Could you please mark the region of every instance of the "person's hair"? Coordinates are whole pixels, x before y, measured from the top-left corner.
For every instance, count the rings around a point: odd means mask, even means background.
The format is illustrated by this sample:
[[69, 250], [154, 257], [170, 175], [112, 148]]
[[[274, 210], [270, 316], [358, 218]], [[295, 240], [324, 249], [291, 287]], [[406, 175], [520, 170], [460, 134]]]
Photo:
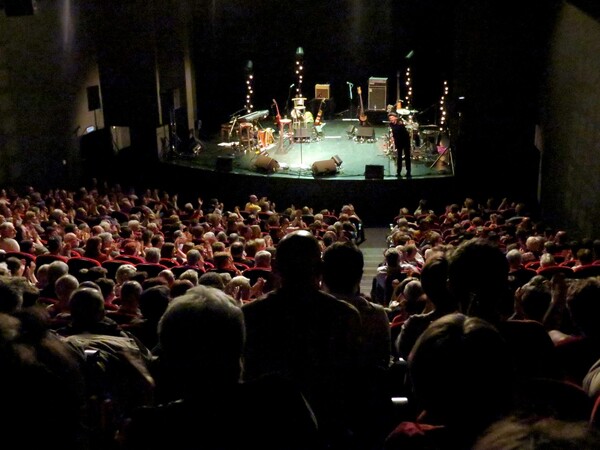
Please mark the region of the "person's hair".
[[170, 288], [170, 294], [171, 298], [175, 298], [184, 294], [195, 285], [190, 280], [186, 279], [174, 281]]
[[241, 358], [245, 337], [244, 319], [240, 308], [235, 305], [233, 299], [220, 290], [205, 286], [197, 286], [187, 291], [184, 295], [172, 300], [159, 322], [158, 328], [161, 356], [169, 368], [179, 375], [178, 379], [186, 389], [205, 388], [206, 384], [200, 382], [203, 380], [212, 381], [211, 386], [238, 382], [241, 374]]
[[130, 264], [124, 264], [119, 266], [115, 274], [115, 280], [117, 284], [121, 284], [130, 279], [136, 274], [136, 269], [134, 265]]
[[508, 275], [509, 267], [505, 255], [496, 245], [485, 239], [475, 238], [464, 242], [448, 253], [448, 282], [450, 290], [457, 301], [461, 312], [470, 315], [475, 315], [495, 323], [503, 313], [510, 314], [513, 309], [513, 303], [508, 284]]
[[191, 281], [194, 285], [194, 286], [198, 285], [199, 279], [199, 275], [197, 271], [193, 269], [187, 269], [189, 270], [185, 270], [182, 274], [181, 273], [178, 279], [181, 280], [187, 280]]
[[243, 243], [239, 241], [234, 241], [230, 246], [230, 252], [232, 256], [239, 256], [239, 257], [243, 256], [244, 249], [244, 245]]
[[20, 269], [22, 265], [22, 263], [20, 259], [14, 256], [7, 257], [5, 262], [8, 269], [11, 275], [15, 276]]
[[73, 325], [80, 329], [88, 329], [101, 320], [104, 316], [105, 311], [104, 306], [104, 300], [100, 291], [89, 287], [82, 287], [83, 283], [79, 288], [75, 290], [71, 296], [69, 303]]
[[222, 290], [225, 288], [225, 283], [223, 278], [218, 273], [214, 272], [207, 272], [203, 274], [198, 278], [198, 284], [201, 285], [212, 287]]
[[172, 242], [165, 242], [161, 249], [160, 250], [160, 257], [170, 259], [174, 257], [176, 252], [176, 247], [174, 243]]
[[18, 287], [15, 281], [18, 279], [7, 276], [0, 276], [0, 313], [4, 313], [11, 314], [21, 309], [23, 305], [23, 297], [22, 292]]
[[158, 322], [158, 321], [168, 306], [171, 297], [170, 294], [170, 289], [166, 286], [153, 286], [143, 291], [139, 298], [139, 308], [144, 318], [153, 322]]
[[420, 274], [421, 286], [428, 298], [436, 307], [447, 311], [456, 310], [457, 306], [449, 292], [447, 287], [448, 261], [446, 257], [443, 253], [437, 253], [427, 259]]
[[517, 249], [516, 248], [509, 250], [506, 254], [506, 256], [507, 260], [510, 265], [518, 265], [522, 263], [522, 253]]
[[103, 277], [95, 280], [95, 282], [100, 288], [102, 294], [105, 299], [111, 294], [114, 293], [115, 282], [109, 278]]
[[60, 300], [68, 300], [70, 296], [79, 286], [79, 282], [75, 276], [69, 274], [65, 274], [58, 279], [55, 283], [55, 292], [57, 296]]
[[299, 230], [288, 234], [282, 238], [277, 248], [277, 256], [275, 259], [275, 268], [281, 277], [283, 284], [290, 283], [305, 286], [306, 283], [315, 281], [321, 274], [322, 266], [320, 245], [316, 237], [309, 232], [304, 230]]
[[186, 258], [188, 266], [189, 265], [195, 265], [199, 263], [201, 259], [201, 254], [199, 250], [193, 248], [186, 253]]
[[157, 263], [160, 261], [161, 255], [161, 250], [155, 247], [151, 247], [146, 249], [145, 254], [145, 260], [149, 263]]
[[417, 340], [409, 357], [409, 372], [417, 404], [445, 425], [468, 426], [476, 429], [487, 425], [511, 406], [513, 387], [513, 372], [510, 351], [506, 342], [495, 328], [486, 321], [476, 317], [469, 317], [459, 313], [446, 315], [432, 322]]
[[479, 436], [471, 450], [595, 450], [600, 448], [600, 431], [585, 421], [578, 422], [562, 420], [554, 417], [526, 418], [511, 416], [495, 422]]
[[395, 267], [399, 264], [400, 258], [400, 252], [395, 248], [390, 248], [385, 251], [384, 256], [386, 264], [389, 267]]
[[219, 251], [213, 255], [213, 259], [215, 267], [219, 269], [225, 268], [230, 260], [231, 256], [228, 252], [224, 251]]
[[271, 268], [272, 255], [269, 251], [265, 250], [262, 250], [257, 252], [254, 259], [255, 259], [255, 267]]
[[143, 289], [140, 283], [132, 280], [127, 280], [129, 281], [124, 282], [121, 287], [120, 294], [120, 299], [122, 304], [128, 301], [133, 298], [139, 299], [139, 297], [143, 291]]
[[534, 320], [542, 322], [550, 304], [551, 298], [551, 292], [550, 281], [540, 275], [536, 275], [519, 289], [517, 294], [520, 299], [520, 304], [526, 319]]
[[582, 279], [572, 280], [568, 286], [566, 302], [572, 320], [579, 330], [586, 335], [596, 336], [600, 334], [600, 300], [600, 279], [595, 277], [591, 277]]
[[49, 264], [47, 276], [48, 282], [49, 284], [53, 284], [59, 278], [63, 275], [69, 273], [69, 268], [66, 262], [60, 261], [54, 261]]
[[331, 292], [346, 294], [353, 294], [363, 275], [364, 259], [362, 251], [354, 244], [350, 242], [335, 242], [326, 248], [323, 253], [323, 282]]

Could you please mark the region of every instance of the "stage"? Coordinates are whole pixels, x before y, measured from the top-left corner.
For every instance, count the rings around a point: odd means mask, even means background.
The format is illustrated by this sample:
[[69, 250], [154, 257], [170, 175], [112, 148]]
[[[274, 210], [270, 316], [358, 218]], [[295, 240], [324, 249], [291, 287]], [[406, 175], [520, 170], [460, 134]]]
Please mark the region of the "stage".
[[[241, 142], [224, 134], [201, 140], [196, 152], [171, 152], [162, 158], [160, 176], [170, 189], [178, 192], [183, 201], [195, 201], [198, 192], [204, 192], [204, 196], [217, 198], [225, 203], [226, 209], [245, 204], [248, 195], [266, 196], [276, 202], [278, 211], [291, 205], [312, 207], [316, 210], [327, 209], [339, 211], [344, 204], [352, 203], [365, 223], [371, 226], [387, 226], [401, 206], [416, 207], [420, 198], [427, 198], [432, 206], [443, 207], [447, 201], [455, 201], [457, 197], [454, 170], [454, 156], [451, 148], [441, 155], [429, 130], [422, 134], [412, 152], [412, 178], [398, 177], [394, 152], [388, 148], [388, 125], [384, 122], [369, 121], [366, 134], [375, 133], [373, 138], [360, 137], [366, 131], [357, 120], [338, 118], [326, 120], [318, 136], [310, 123], [305, 132], [293, 132], [297, 134], [308, 133], [308, 138], [285, 137], [281, 142], [271, 115], [258, 123], [257, 129], [269, 134], [269, 130], [273, 130], [273, 141], [265, 146]], [[328, 170], [317, 173], [312, 169], [316, 162], [317, 168]]]
[[[396, 152], [389, 145], [388, 127], [386, 123], [370, 123], [361, 127], [357, 119], [340, 119], [326, 120], [316, 127], [311, 123], [288, 132], [286, 128], [283, 140], [273, 121], [269, 117], [258, 122], [254, 129], [255, 138], [251, 140], [241, 140], [233, 133], [214, 136], [207, 140], [200, 140], [200, 147], [196, 152], [190, 151], [173, 152], [166, 159], [173, 163], [211, 170], [249, 175], [268, 175], [272, 177], [311, 178], [324, 176], [338, 179], [397, 178]], [[444, 150], [436, 145], [440, 132], [435, 128], [428, 125], [415, 129], [411, 161], [412, 178], [445, 177], [454, 175], [454, 160], [451, 147], [443, 154]]]

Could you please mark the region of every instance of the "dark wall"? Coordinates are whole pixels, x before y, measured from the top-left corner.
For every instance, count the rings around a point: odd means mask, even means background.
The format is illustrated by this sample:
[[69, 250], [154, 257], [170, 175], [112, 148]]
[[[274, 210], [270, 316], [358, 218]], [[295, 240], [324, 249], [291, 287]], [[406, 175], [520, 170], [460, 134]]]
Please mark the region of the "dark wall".
[[[330, 84], [336, 112], [347, 110], [351, 103], [346, 81], [354, 84], [352, 105], [358, 105], [357, 87], [362, 87], [365, 108], [367, 104], [367, 87], [370, 76], [388, 78], [387, 101], [392, 104], [397, 98], [396, 74], [400, 69], [404, 85], [404, 71], [409, 63], [413, 69], [414, 98], [420, 108], [424, 109], [438, 100], [442, 89], [442, 81], [450, 72], [453, 1], [430, 0], [424, 1], [398, 1], [333, 0], [325, 2], [310, 2], [295, 0], [279, 3], [268, 0], [245, 1], [238, 0], [225, 2], [199, 1], [194, 16], [194, 53], [197, 70], [199, 117], [214, 130], [245, 104], [245, 64], [252, 60], [255, 78], [255, 109], [269, 109], [274, 98], [283, 112], [290, 95], [290, 85], [296, 82], [294, 61], [296, 49], [301, 46], [304, 51], [304, 72], [303, 95], [309, 99], [313, 98], [315, 84]], [[412, 49], [413, 55], [410, 61], [405, 58]]]
[[465, 0], [458, 3], [455, 27], [454, 100], [453, 130], [456, 143], [457, 173], [463, 176], [465, 182], [480, 189], [489, 190], [500, 188], [511, 197], [524, 197], [535, 201], [538, 180], [539, 154], [534, 145], [535, 126], [539, 121], [538, 106], [540, 86], [543, 78], [549, 32], [552, 22], [552, 2], [535, 1], [529, 2], [487, 0], [475, 2]]
[[563, 2], [556, 16], [555, 26], [551, 39], [542, 106], [543, 116], [543, 143], [541, 196], [543, 211], [556, 222], [564, 224], [574, 235], [600, 237], [600, 177], [600, 93], [598, 89], [600, 68], [600, 14], [591, 14], [588, 8], [581, 9], [576, 6], [582, 2]]

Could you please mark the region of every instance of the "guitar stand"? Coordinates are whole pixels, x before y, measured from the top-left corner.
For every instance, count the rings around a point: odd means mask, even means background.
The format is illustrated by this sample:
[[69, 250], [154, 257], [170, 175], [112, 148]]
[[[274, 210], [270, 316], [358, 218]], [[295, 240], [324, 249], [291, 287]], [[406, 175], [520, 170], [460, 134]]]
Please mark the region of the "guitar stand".
[[[449, 146], [444, 149], [442, 153], [440, 153], [433, 163], [429, 166], [430, 170], [432, 168], [447, 154], [450, 162], [451, 170], [452, 175], [454, 175], [454, 165], [452, 152], [450, 146]], [[448, 163], [442, 162], [446, 164]]]

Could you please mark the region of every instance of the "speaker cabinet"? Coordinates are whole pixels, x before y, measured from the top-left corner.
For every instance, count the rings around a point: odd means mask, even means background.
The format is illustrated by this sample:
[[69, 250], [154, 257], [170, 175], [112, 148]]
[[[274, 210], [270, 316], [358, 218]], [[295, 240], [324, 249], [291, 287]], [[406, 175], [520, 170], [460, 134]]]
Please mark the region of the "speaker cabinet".
[[259, 155], [255, 162], [255, 167], [259, 170], [264, 171], [268, 173], [273, 173], [277, 171], [280, 167], [279, 162], [274, 159], [266, 155]]
[[219, 156], [217, 157], [216, 166], [216, 170], [220, 172], [231, 172], [233, 167], [233, 157], [231, 156]]
[[335, 159], [333, 158], [327, 160], [317, 161], [312, 164], [311, 168], [313, 175], [322, 175], [333, 174], [337, 172], [337, 166]]
[[368, 104], [368, 110], [377, 110], [382, 111], [386, 110], [387, 106], [387, 78], [369, 77]]
[[100, 93], [98, 84], [94, 86], [90, 86], [86, 88], [87, 96], [88, 111], [93, 111], [101, 109]]
[[355, 137], [359, 139], [374, 139], [375, 137], [375, 131], [373, 127], [357, 127], [355, 133]]
[[294, 139], [297, 140], [305, 140], [303, 141], [310, 139], [311, 135], [311, 131], [307, 128], [298, 128], [294, 129]]
[[382, 165], [366, 165], [365, 168], [365, 178], [368, 179], [381, 179], [381, 181], [384, 177], [384, 166]]

